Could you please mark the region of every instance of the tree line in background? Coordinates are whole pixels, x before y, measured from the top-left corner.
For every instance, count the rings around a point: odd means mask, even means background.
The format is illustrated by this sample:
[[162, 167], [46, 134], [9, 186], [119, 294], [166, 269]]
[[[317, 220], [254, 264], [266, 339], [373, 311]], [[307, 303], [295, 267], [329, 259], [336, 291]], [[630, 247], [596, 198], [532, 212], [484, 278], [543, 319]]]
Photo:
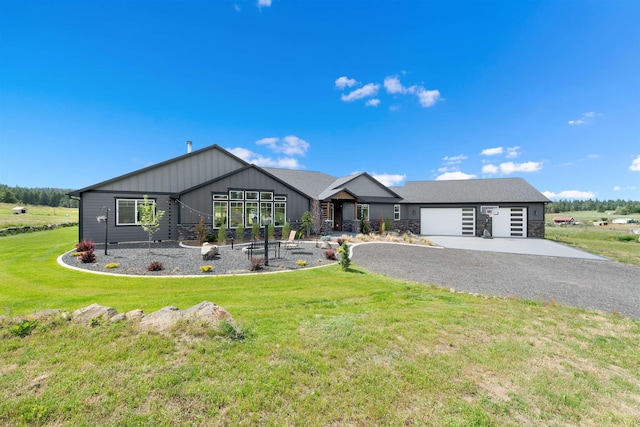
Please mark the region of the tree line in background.
[[77, 208], [79, 204], [78, 200], [70, 198], [67, 194], [72, 189], [44, 188], [38, 188], [10, 187], [0, 183], [0, 202], [13, 204], [30, 205], [37, 205], [55, 207], [60, 207]]
[[601, 212], [614, 211], [619, 215], [627, 215], [640, 213], [640, 201], [624, 200], [619, 199], [617, 200], [563, 200], [555, 201], [546, 205], [546, 213], [556, 213], [574, 211], [594, 211]]

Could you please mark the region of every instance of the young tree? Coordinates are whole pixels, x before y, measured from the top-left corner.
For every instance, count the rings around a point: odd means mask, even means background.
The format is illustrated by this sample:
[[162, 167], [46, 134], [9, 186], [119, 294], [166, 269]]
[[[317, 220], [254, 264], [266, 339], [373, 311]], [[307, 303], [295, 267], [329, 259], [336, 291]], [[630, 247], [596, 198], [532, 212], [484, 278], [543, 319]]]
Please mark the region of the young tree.
[[319, 200], [315, 199], [311, 201], [311, 209], [313, 228], [316, 235], [321, 234], [322, 221], [321, 206]]
[[153, 235], [159, 231], [160, 227], [160, 222], [166, 211], [156, 209], [156, 202], [149, 200], [147, 195], [144, 195], [144, 203], [139, 206], [140, 212], [140, 220], [139, 222], [143, 229], [148, 235], [149, 252], [151, 252], [150, 248]]
[[305, 211], [301, 217], [301, 221], [302, 227], [306, 230], [306, 234], [309, 235], [312, 224], [312, 216], [310, 212], [309, 211]]

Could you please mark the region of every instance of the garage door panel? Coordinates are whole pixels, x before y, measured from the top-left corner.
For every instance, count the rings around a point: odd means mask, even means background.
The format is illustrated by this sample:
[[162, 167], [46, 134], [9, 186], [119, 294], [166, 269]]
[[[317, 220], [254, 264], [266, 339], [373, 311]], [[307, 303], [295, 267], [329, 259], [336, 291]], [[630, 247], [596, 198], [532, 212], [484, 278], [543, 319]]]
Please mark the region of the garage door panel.
[[475, 236], [475, 208], [421, 208], [421, 234], [430, 235], [448, 235], [461, 236], [466, 235], [471, 236]]
[[494, 215], [492, 219], [492, 227], [493, 231], [492, 235], [495, 237], [527, 237], [527, 208], [521, 207], [515, 208], [517, 207], [500, 207], [498, 215]]

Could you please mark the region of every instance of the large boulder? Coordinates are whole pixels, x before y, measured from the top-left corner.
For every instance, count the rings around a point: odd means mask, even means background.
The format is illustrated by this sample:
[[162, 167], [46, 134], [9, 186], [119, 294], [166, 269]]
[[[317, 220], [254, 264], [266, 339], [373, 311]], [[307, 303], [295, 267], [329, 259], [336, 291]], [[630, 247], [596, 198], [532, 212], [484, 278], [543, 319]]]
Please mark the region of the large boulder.
[[178, 307], [172, 306], [168, 306], [148, 315], [143, 316], [140, 321], [140, 325], [141, 329], [146, 330], [152, 329], [161, 332], [167, 332], [182, 316], [182, 314]]
[[86, 324], [90, 325], [93, 319], [108, 320], [117, 315], [118, 313], [114, 308], [103, 306], [95, 303], [91, 305], [74, 311], [72, 315], [73, 320], [77, 322]]
[[205, 324], [211, 327], [218, 327], [221, 321], [224, 320], [234, 323], [233, 317], [223, 308], [211, 302], [206, 301], [184, 310], [180, 310], [174, 306], [168, 306], [148, 315], [143, 316], [140, 321], [140, 327], [144, 330], [154, 330], [160, 332], [168, 332], [178, 321], [183, 320], [189, 322], [197, 322], [200, 324]]
[[219, 249], [218, 246], [207, 242], [202, 245], [201, 250], [202, 259], [205, 260], [211, 260], [215, 258], [219, 253]]

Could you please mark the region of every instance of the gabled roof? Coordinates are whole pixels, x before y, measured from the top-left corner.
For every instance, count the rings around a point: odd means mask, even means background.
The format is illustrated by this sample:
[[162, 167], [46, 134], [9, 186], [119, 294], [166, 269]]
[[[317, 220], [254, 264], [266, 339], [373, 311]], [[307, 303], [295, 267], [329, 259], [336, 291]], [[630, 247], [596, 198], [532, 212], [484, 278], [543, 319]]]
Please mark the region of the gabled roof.
[[250, 164], [226, 150], [216, 144], [179, 156], [141, 169], [139, 169], [134, 171], [84, 188], [70, 192], [68, 196], [79, 196], [81, 193], [102, 187], [125, 179], [137, 175], [163, 167], [172, 163], [178, 162], [189, 157], [194, 157], [211, 150], [216, 150], [234, 159], [244, 165], [248, 166]]
[[319, 199], [320, 194], [332, 183], [336, 180], [336, 178], [327, 174], [321, 172], [301, 170], [284, 169], [276, 168], [261, 168], [265, 171], [284, 182], [315, 199]]
[[192, 187], [171, 195], [172, 198], [178, 198], [183, 195], [216, 182], [234, 175], [236, 175], [247, 170], [252, 169], [260, 172], [279, 182], [285, 186], [297, 192], [306, 197], [311, 199], [311, 196], [301, 191], [300, 189], [293, 186], [289, 183], [283, 180], [272, 174], [268, 171], [253, 164], [251, 164], [238, 169], [233, 171]]
[[[377, 199], [380, 201], [388, 201], [401, 198], [400, 196], [389, 188], [390, 187], [385, 186], [366, 172], [358, 173], [343, 177], [338, 178], [325, 189], [319, 196], [319, 200], [326, 200], [339, 191], [339, 189], [349, 189], [350, 194], [356, 195], [359, 200], [364, 201], [368, 199]], [[361, 178], [373, 184], [377, 187], [385, 192], [387, 196], [368, 194], [360, 194], [360, 192], [356, 192], [353, 187], [349, 187], [350, 182], [353, 184]]]
[[405, 203], [518, 203], [539, 202], [546, 203], [551, 201], [523, 179], [519, 178], [497, 178], [493, 179], [454, 180], [432, 181], [407, 181], [403, 187], [390, 187], [403, 198]]

